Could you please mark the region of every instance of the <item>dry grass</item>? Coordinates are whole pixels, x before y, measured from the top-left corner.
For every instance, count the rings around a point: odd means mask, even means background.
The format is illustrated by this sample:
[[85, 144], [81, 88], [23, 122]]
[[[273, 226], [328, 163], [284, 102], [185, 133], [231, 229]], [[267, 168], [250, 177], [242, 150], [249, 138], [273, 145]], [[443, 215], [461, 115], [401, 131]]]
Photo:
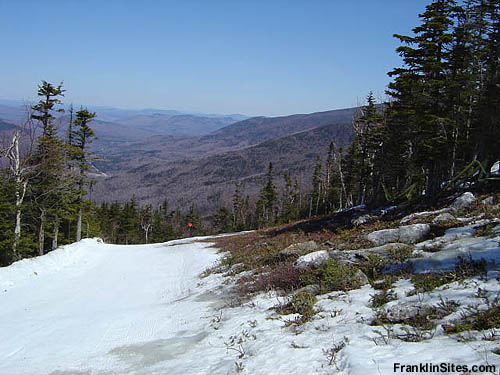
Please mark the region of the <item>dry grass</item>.
[[243, 297], [258, 292], [265, 291], [278, 290], [287, 293], [296, 290], [305, 285], [302, 276], [305, 273], [293, 266], [291, 262], [283, 262], [274, 267], [266, 266], [257, 269], [255, 273], [249, 276], [244, 276], [238, 279], [238, 293]]
[[[226, 253], [220, 265], [207, 272], [226, 272], [230, 271], [232, 275], [245, 271], [254, 271], [249, 275], [241, 277], [238, 281], [238, 291], [241, 297], [261, 291], [278, 290], [288, 292], [295, 290], [311, 283], [311, 282], [325, 284], [317, 271], [301, 271], [292, 266], [298, 256], [284, 257], [279, 252], [293, 244], [309, 241], [315, 241], [321, 249], [352, 250], [373, 247], [372, 243], [365, 238], [366, 234], [378, 230], [396, 227], [400, 225], [398, 221], [383, 222], [376, 222], [357, 227], [345, 228], [337, 228], [334, 232], [327, 229], [328, 225], [319, 225], [318, 223], [329, 223], [325, 218], [321, 221], [314, 219], [315, 231], [304, 231], [300, 229], [300, 224], [309, 225], [305, 221], [298, 224], [288, 225], [253, 232], [241, 235], [230, 236], [207, 240], [215, 243], [215, 247]], [[367, 266], [360, 265], [361, 269], [370, 268], [365, 270], [374, 280], [380, 273], [372, 270], [382, 267], [381, 262], [368, 262]], [[322, 290], [333, 290], [329, 286], [328, 288]], [[343, 287], [339, 289], [350, 289]]]

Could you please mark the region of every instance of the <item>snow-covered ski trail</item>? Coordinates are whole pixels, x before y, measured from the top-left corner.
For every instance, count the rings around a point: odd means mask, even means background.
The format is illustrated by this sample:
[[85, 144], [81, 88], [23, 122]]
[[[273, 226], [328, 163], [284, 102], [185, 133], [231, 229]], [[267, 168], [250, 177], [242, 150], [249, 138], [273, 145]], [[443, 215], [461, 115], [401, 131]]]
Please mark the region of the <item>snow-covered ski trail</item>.
[[122, 374], [135, 373], [152, 373], [156, 364], [179, 356], [192, 348], [208, 334], [203, 329], [211, 301], [199, 301], [190, 297], [196, 290], [200, 273], [218, 258], [206, 242], [180, 241], [164, 244], [129, 246], [107, 245], [94, 240], [84, 240], [79, 243], [63, 247], [45, 256], [21, 261], [0, 271], [0, 375]]

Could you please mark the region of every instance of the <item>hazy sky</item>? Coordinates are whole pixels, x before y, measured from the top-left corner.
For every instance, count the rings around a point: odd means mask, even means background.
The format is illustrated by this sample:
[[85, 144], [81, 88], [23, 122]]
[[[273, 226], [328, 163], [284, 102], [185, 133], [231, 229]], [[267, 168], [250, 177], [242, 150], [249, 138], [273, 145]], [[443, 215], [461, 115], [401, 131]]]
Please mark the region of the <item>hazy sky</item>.
[[176, 109], [209, 113], [241, 113], [249, 115], [272, 115], [310, 112], [356, 106], [370, 90], [381, 97], [389, 80], [386, 73], [402, 63], [395, 50], [398, 44], [391, 34], [398, 33], [407, 34], [418, 24], [418, 15], [431, 0], [226, 0], [179, 0], [175, 1], [159, 0], [51, 0], [47, 1], [0, 0], [0, 33], [2, 37], [0, 65], [0, 99], [34, 99], [37, 85], [42, 80], [56, 83], [62, 80], [67, 91], [65, 101], [88, 105], [106, 105], [124, 108], [151, 108]]

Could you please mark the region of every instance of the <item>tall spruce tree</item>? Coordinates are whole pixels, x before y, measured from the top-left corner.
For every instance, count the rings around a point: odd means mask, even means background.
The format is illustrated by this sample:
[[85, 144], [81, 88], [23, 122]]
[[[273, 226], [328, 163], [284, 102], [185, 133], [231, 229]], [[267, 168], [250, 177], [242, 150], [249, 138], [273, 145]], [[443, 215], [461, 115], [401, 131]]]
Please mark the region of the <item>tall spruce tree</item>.
[[403, 59], [404, 67], [394, 69], [389, 75], [395, 79], [390, 83], [388, 93], [395, 101], [391, 107], [391, 123], [389, 134], [393, 141], [397, 139], [404, 144], [406, 150], [399, 149], [399, 159], [406, 161], [405, 168], [408, 172], [405, 184], [415, 184], [417, 191], [425, 191], [426, 195], [432, 197], [440, 191], [440, 183], [448, 177], [451, 161], [449, 147], [452, 130], [449, 109], [444, 96], [447, 86], [447, 75], [450, 64], [450, 52], [453, 40], [452, 28], [457, 7], [453, 0], [436, 0], [427, 6], [425, 12], [419, 15], [422, 24], [413, 29], [415, 36], [394, 35], [403, 43], [397, 50]]
[[31, 160], [34, 166], [32, 178], [33, 182], [31, 195], [32, 201], [38, 212], [38, 243], [39, 255], [43, 255], [45, 251], [45, 233], [47, 224], [51, 224], [53, 231], [53, 239], [56, 245], [61, 213], [68, 202], [66, 193], [71, 188], [73, 181], [68, 177], [66, 168], [66, 144], [58, 138], [54, 121], [56, 112], [63, 112], [55, 106], [62, 104], [60, 97], [65, 96], [62, 84], [55, 86], [43, 80], [38, 89], [39, 102], [32, 107], [33, 113], [32, 118], [38, 121], [42, 128], [42, 134], [38, 139], [35, 152]]
[[257, 204], [257, 209], [256, 216], [257, 216], [258, 228], [269, 224], [274, 223], [275, 217], [275, 210], [276, 206], [277, 196], [276, 188], [274, 182], [274, 175], [273, 164], [270, 162], [268, 166], [268, 170], [266, 176], [266, 181], [260, 193], [260, 198]]
[[83, 202], [83, 196], [87, 193], [85, 189], [89, 182], [90, 181], [87, 175], [90, 164], [89, 144], [96, 138], [94, 132], [89, 124], [96, 115], [83, 108], [76, 112], [76, 118], [73, 124], [74, 129], [72, 133], [73, 149], [73, 158], [75, 161], [78, 169], [77, 186], [77, 197], [76, 201], [77, 211], [76, 241], [80, 241], [82, 228]]
[[478, 5], [484, 15], [486, 21], [485, 30], [485, 37], [480, 46], [483, 59], [483, 70], [481, 71], [482, 83], [477, 107], [478, 113], [476, 124], [476, 149], [477, 156], [480, 161], [487, 161], [487, 168], [489, 169], [493, 163], [499, 159], [498, 151], [500, 147], [500, 141], [499, 137], [500, 131], [500, 2], [497, 0], [484, 0]]

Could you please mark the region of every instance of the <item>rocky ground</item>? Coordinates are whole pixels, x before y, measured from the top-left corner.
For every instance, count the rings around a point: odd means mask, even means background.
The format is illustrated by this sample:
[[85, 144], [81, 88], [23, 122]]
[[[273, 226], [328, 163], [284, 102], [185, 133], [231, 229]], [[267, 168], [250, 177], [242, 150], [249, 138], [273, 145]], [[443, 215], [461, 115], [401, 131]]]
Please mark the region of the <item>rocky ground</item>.
[[251, 327], [241, 326], [244, 335], [228, 343], [228, 354], [235, 354], [235, 372], [260, 373], [264, 362], [274, 363], [275, 374], [296, 373], [387, 374], [395, 372], [397, 364], [417, 365], [421, 363], [463, 365], [463, 368], [435, 368], [427, 373], [497, 373], [500, 368], [500, 206], [495, 195], [478, 197], [466, 192], [444, 207], [383, 220], [396, 207], [369, 214], [358, 208], [351, 210], [350, 223], [341, 229], [328, 219], [320, 219], [326, 224], [320, 231], [317, 224], [302, 223], [301, 229], [314, 226], [316, 230], [297, 230], [297, 226], [219, 239], [216, 246], [227, 252], [221, 263], [207, 274], [216, 273], [225, 280], [224, 290], [230, 301], [220, 312], [221, 318], [216, 329], [222, 330], [235, 321], [251, 322]]

